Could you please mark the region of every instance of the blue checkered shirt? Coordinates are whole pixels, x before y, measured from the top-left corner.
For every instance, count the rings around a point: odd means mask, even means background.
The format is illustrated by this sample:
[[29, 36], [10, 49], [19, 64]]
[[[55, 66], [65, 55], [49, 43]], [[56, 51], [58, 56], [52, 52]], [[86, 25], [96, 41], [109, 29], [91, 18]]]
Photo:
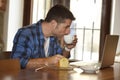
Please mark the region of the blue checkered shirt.
[[[28, 63], [29, 59], [37, 58], [41, 58], [45, 57], [44, 44], [45, 40], [43, 34], [41, 25], [41, 21], [39, 21], [36, 23], [23, 28], [20, 28], [16, 34], [13, 42], [13, 46], [12, 51], [11, 58], [19, 58], [20, 60], [21, 68], [25, 68], [27, 63]], [[49, 56], [52, 56], [56, 54], [61, 54], [62, 56], [62, 53], [63, 49], [61, 48], [59, 43], [58, 42], [57, 38], [56, 38], [52, 36], [50, 37], [50, 41], [49, 45], [50, 45], [48, 50]]]

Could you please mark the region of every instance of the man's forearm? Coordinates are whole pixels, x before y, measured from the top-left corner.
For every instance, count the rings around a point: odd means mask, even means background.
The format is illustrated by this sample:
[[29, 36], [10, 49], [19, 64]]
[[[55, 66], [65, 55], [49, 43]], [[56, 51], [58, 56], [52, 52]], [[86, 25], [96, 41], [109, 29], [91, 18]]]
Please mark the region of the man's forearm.
[[26, 67], [27, 68], [38, 68], [39, 67], [47, 64], [47, 62], [46, 58], [38, 58], [34, 59], [30, 59], [27, 64]]
[[63, 56], [58, 54], [51, 57], [43, 58], [30, 59], [27, 64], [26, 67], [27, 68], [36, 68], [40, 67], [44, 65], [56, 65], [61, 58], [63, 58]]

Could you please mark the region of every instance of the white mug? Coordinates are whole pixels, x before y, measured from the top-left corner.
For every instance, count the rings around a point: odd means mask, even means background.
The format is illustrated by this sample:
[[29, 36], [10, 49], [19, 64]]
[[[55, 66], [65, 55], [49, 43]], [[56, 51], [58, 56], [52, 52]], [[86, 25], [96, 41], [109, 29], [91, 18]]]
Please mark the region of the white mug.
[[72, 43], [74, 39], [74, 35], [64, 35], [64, 40], [66, 44], [71, 44]]

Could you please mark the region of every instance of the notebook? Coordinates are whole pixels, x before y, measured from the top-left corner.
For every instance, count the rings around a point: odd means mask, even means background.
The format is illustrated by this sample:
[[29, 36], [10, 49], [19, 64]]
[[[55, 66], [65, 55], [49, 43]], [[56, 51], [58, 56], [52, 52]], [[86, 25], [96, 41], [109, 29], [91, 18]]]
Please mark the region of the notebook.
[[119, 37], [118, 35], [106, 35], [105, 44], [104, 45], [102, 58], [100, 62], [101, 64], [101, 68], [100, 69], [107, 67], [108, 67], [114, 64], [115, 57], [116, 53], [117, 46]]

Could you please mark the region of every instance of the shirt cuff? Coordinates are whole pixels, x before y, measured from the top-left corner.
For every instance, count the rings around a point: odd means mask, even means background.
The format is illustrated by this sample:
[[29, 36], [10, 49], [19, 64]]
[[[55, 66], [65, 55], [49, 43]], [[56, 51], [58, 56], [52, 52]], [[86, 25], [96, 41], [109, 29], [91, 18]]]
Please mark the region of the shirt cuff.
[[66, 52], [67, 50], [68, 52], [72, 49], [70, 49], [66, 47], [64, 48]]

